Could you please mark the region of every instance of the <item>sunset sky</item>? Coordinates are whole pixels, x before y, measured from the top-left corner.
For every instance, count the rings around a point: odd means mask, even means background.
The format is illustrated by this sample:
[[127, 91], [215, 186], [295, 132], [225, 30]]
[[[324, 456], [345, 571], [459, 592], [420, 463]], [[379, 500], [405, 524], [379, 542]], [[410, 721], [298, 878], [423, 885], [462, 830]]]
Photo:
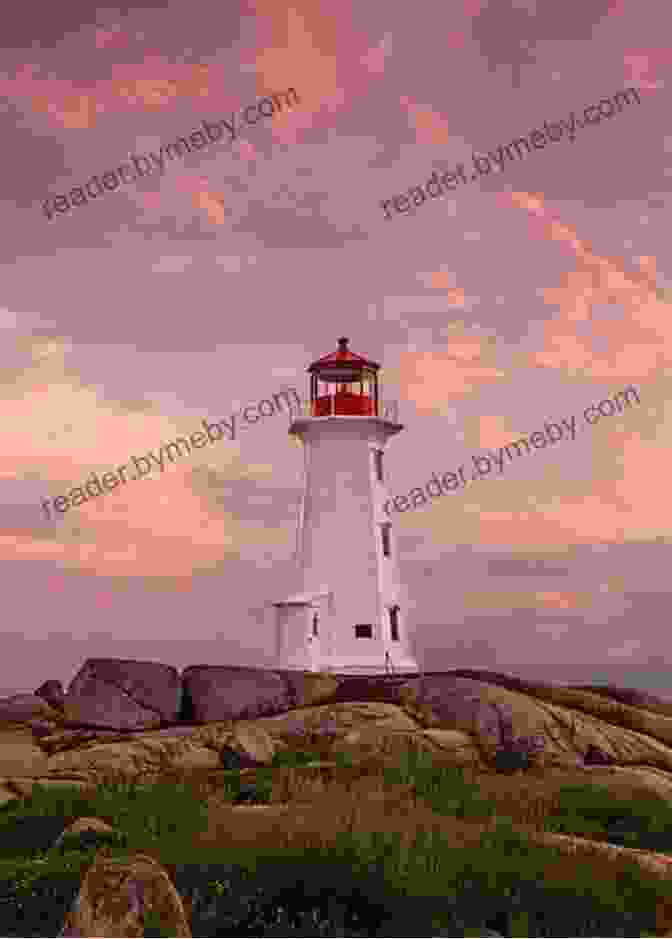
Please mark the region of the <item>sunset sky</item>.
[[[397, 400], [404, 429], [388, 446], [385, 476], [394, 495], [557, 421], [635, 385], [642, 404], [577, 431], [577, 438], [513, 461], [504, 472], [394, 519], [414, 653], [424, 667], [489, 667], [562, 680], [590, 681], [593, 675], [665, 688], [672, 655], [669, 572], [672, 507], [665, 482], [672, 477], [672, 293], [668, 207], [672, 172], [670, 11], [657, 0], [591, 0], [569, 5], [550, 0], [469, 0], [407, 4], [261, 0], [104, 6], [73, 0], [55, 6], [24, 0], [2, 24], [3, 165], [0, 181], [5, 236], [0, 281], [1, 478], [4, 634], [0, 690], [31, 690], [50, 677], [67, 683], [89, 656], [147, 659], [183, 668], [193, 664], [273, 664], [272, 620], [263, 608], [287, 595], [302, 481], [302, 453], [283, 415], [267, 418], [170, 466], [48, 521], [41, 504], [100, 474], [289, 386], [308, 395], [307, 366], [349, 336], [351, 350], [381, 363], [383, 396]], [[300, 104], [178, 161], [155, 174], [48, 220], [41, 204], [130, 159], [293, 86]], [[473, 152], [486, 153], [630, 87], [642, 101], [455, 190], [387, 220], [379, 204], [463, 163], [471, 177]]]

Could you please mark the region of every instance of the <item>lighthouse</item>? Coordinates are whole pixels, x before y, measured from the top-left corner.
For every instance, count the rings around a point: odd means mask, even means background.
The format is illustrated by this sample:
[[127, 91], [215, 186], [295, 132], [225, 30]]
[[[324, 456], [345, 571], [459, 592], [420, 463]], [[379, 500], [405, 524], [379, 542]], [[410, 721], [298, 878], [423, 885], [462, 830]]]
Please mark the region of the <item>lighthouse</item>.
[[389, 496], [386, 486], [386, 450], [388, 441], [404, 428], [397, 421], [396, 403], [381, 401], [379, 383], [380, 365], [348, 350], [348, 338], [338, 339], [338, 350], [310, 364], [310, 397], [292, 417], [289, 433], [302, 442], [304, 455], [304, 489], [298, 517], [295, 568], [295, 593], [275, 604], [276, 658], [280, 668], [345, 674], [418, 673], [418, 666], [411, 652], [405, 619], [405, 603], [399, 577], [393, 526], [383, 507]]

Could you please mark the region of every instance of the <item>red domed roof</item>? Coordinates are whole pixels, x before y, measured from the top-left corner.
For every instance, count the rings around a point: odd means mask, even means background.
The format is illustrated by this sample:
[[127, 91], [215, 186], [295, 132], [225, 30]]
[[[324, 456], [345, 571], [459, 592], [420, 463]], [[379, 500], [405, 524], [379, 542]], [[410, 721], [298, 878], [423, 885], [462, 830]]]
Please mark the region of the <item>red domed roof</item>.
[[344, 337], [338, 339], [339, 348], [334, 352], [315, 361], [308, 367], [307, 372], [320, 371], [324, 369], [328, 370], [335, 367], [351, 366], [354, 371], [364, 368], [368, 369], [377, 370], [381, 368], [380, 364], [351, 352], [348, 348], [348, 339]]

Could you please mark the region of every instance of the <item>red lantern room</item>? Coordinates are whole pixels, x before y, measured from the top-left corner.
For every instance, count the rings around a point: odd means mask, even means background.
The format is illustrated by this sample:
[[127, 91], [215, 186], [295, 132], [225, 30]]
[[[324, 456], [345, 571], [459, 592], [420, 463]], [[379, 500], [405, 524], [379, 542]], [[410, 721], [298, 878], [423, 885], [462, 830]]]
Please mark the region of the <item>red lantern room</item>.
[[312, 417], [343, 416], [379, 416], [379, 405], [378, 372], [380, 365], [348, 350], [348, 339], [343, 337], [338, 340], [339, 350], [312, 363], [307, 370], [310, 374], [310, 393], [311, 403], [310, 412]]

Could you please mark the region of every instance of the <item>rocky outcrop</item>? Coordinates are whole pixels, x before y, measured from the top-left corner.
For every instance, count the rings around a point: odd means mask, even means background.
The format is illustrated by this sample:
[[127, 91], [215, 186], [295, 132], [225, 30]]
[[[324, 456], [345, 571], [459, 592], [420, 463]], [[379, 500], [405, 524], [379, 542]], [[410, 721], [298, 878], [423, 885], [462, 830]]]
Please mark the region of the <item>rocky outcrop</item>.
[[476, 739], [468, 734], [449, 727], [425, 727], [399, 706], [382, 702], [363, 702], [339, 703], [295, 710], [287, 714], [256, 721], [256, 725], [265, 728], [282, 747], [316, 750], [328, 759], [333, 753], [348, 754], [355, 760], [379, 758], [391, 763], [397, 762], [410, 746], [429, 753], [439, 762], [463, 765], [481, 765], [481, 760]]
[[573, 687], [579, 690], [587, 691], [613, 699], [622, 703], [672, 717], [672, 702], [655, 695], [635, 689], [630, 689], [609, 685], [578, 685]]
[[[501, 673], [476, 670], [459, 669], [450, 673], [456, 676], [473, 678], [504, 689], [518, 692], [551, 705], [571, 709], [635, 731], [654, 736], [667, 744], [672, 746], [672, 711], [666, 711], [662, 703], [656, 711], [625, 704], [612, 695], [604, 693], [605, 689], [600, 688], [600, 692], [583, 690], [580, 686], [569, 687], [540, 682], [531, 682]], [[634, 694], [639, 693], [629, 689], [617, 689], [621, 696], [626, 692]]]
[[248, 722], [245, 722], [235, 728], [218, 753], [221, 765], [225, 768], [250, 768], [270, 764], [275, 753], [275, 747], [271, 736], [262, 728]]
[[16, 724], [0, 728], [0, 776], [37, 776], [48, 773], [49, 765], [47, 756], [39, 746], [27, 725]]
[[0, 724], [26, 723], [32, 719], [57, 721], [61, 719], [60, 712], [47, 703], [44, 698], [35, 694], [17, 694], [0, 700]]
[[97, 855], [93, 863], [86, 872], [78, 895], [66, 918], [59, 937], [144, 937], [148, 917], [154, 918], [153, 927], [162, 929], [160, 934], [178, 937], [190, 937], [191, 933], [182, 901], [165, 869], [154, 858], [138, 852], [127, 858], [109, 857], [103, 848]]
[[645, 850], [622, 847], [575, 836], [549, 832], [535, 832], [530, 834], [530, 840], [534, 843], [547, 847], [552, 847], [563, 854], [579, 858], [600, 855], [615, 861], [622, 858], [634, 861], [645, 872], [661, 878], [668, 879], [672, 876], [672, 859], [669, 855]]
[[177, 669], [160, 663], [110, 659], [88, 659], [70, 684], [64, 699], [65, 726], [125, 730], [150, 729], [177, 722], [181, 709], [181, 684]]
[[[151, 781], [166, 773], [218, 773], [227, 768], [267, 765], [279, 750], [296, 748], [316, 750], [324, 760], [343, 752], [355, 759], [374, 757], [396, 762], [410, 744], [431, 754], [435, 761], [495, 772], [538, 771], [572, 767], [588, 774], [609, 769], [628, 771], [654, 790], [672, 785], [672, 714], [665, 713], [665, 702], [646, 695], [645, 707], [634, 704], [639, 693], [628, 689], [566, 687], [519, 679], [503, 673], [462, 669], [436, 674], [357, 677], [206, 665], [190, 666], [180, 678], [176, 670], [158, 663], [89, 658], [69, 686], [60, 709], [59, 682], [46, 682], [34, 693], [0, 700], [0, 803], [30, 790], [33, 783], [95, 785], [106, 779]], [[16, 741], [16, 757], [10, 760], [10, 743]]]
[[60, 751], [48, 759], [48, 774], [50, 778], [83, 778], [93, 785], [107, 780], [120, 782], [131, 781], [153, 781], [159, 779], [164, 772], [181, 773], [220, 768], [219, 759], [216, 752], [185, 736], [154, 736], [150, 732], [112, 741], [88, 741], [85, 746]]
[[183, 717], [196, 722], [254, 719], [282, 712], [294, 708], [321, 704], [335, 699], [342, 682], [336, 677], [324, 674], [293, 671], [275, 671], [245, 667], [196, 665], [186, 668], [182, 675], [184, 694]]
[[56, 680], [46, 680], [39, 688], [35, 690], [34, 694], [44, 699], [49, 704], [56, 709], [61, 712], [63, 711], [65, 694], [61, 682]]
[[279, 673], [287, 684], [289, 698], [294, 709], [319, 705], [332, 701], [340, 686], [341, 682], [335, 676], [317, 673], [309, 673], [293, 671], [286, 671]]
[[609, 765], [612, 761], [609, 756], [609, 755], [593, 744], [590, 744], [584, 756], [584, 763], [586, 766], [593, 765]]
[[287, 710], [293, 706], [292, 696], [288, 683], [279, 672], [240, 667], [212, 666], [189, 666], [182, 675], [186, 707], [195, 721], [211, 721], [252, 719]]
[[[353, 677], [218, 666], [191, 666], [179, 677], [176, 670], [159, 664], [121, 660], [89, 659], [64, 693], [59, 682], [47, 681], [33, 694], [16, 695], [0, 701], [0, 804], [31, 794], [35, 785], [92, 788], [105, 781], [148, 781], [194, 775], [221, 783], [231, 769], [240, 769], [243, 781], [231, 812], [244, 816], [245, 833], [267, 816], [268, 826], [277, 825], [278, 806], [245, 805], [255, 800], [255, 768], [270, 765], [278, 752], [301, 749], [318, 752], [322, 761], [307, 767], [305, 784], [287, 771], [287, 792], [280, 786], [273, 798], [302, 800], [303, 794], [326, 792], [337, 773], [336, 756], [346, 754], [353, 759], [398, 764], [410, 746], [430, 754], [436, 764], [468, 767], [478, 772], [484, 789], [491, 773], [494, 789], [506, 782], [494, 774], [521, 773], [550, 791], [550, 777], [599, 783], [615, 794], [642, 793], [672, 803], [672, 704], [631, 689], [563, 686], [521, 680], [503, 673], [463, 669], [437, 674]], [[172, 935], [190, 935], [184, 909], [166, 871], [151, 857], [139, 855], [113, 862], [102, 848], [85, 877], [61, 936], [144, 936], [143, 913], [160, 908], [164, 929]], [[570, 853], [596, 850], [614, 857], [630, 850], [547, 833], [540, 840]], [[63, 832], [56, 845], [67, 845], [71, 836], [111, 837], [115, 830], [100, 819], [81, 818]], [[649, 870], [667, 871], [668, 860], [651, 852], [633, 852]], [[292, 827], [302, 813], [289, 801], [282, 809]], [[369, 818], [373, 799], [361, 796], [362, 810]], [[387, 820], [397, 817], [388, 805]]]
[[448, 726], [475, 734], [484, 745], [496, 747], [511, 736], [513, 729], [513, 714], [510, 703], [501, 695], [493, 694], [491, 687], [483, 682], [446, 675], [409, 680], [399, 688], [400, 702], [405, 709], [412, 714], [425, 726]]

